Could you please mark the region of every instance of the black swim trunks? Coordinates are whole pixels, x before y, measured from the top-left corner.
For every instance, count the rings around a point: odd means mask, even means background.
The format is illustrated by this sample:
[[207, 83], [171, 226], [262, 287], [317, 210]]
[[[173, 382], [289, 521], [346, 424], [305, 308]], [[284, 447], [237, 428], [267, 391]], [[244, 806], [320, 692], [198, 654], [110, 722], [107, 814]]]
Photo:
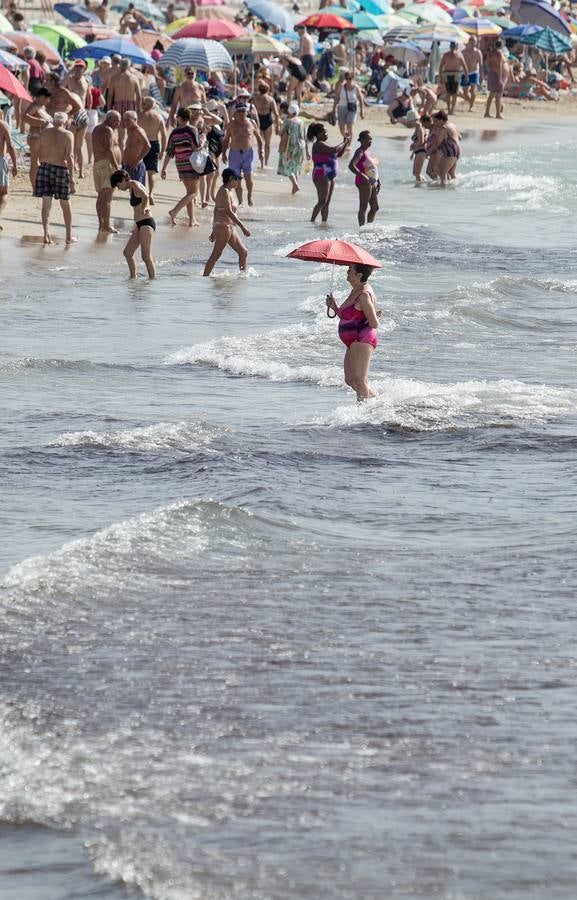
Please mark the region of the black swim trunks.
[[457, 95], [459, 86], [459, 80], [458, 75], [454, 74], [447, 74], [445, 77], [445, 84], [446, 90], [449, 95], [453, 96]]
[[159, 158], [160, 152], [160, 142], [157, 140], [150, 140], [150, 148], [143, 160], [147, 172], [151, 172], [158, 173]]

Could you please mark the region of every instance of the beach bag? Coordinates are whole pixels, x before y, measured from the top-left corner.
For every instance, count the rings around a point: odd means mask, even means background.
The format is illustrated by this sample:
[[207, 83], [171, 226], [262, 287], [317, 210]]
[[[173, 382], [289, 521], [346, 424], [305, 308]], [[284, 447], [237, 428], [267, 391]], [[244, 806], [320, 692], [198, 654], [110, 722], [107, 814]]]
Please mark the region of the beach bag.
[[209, 152], [207, 145], [193, 151], [189, 157], [189, 161], [193, 169], [197, 174], [201, 175], [205, 174], [206, 165], [209, 158]]
[[355, 102], [352, 102], [348, 100], [348, 96], [349, 92], [345, 87], [345, 94], [347, 101], [347, 111], [350, 112], [356, 112], [357, 108], [356, 97], [355, 98]]

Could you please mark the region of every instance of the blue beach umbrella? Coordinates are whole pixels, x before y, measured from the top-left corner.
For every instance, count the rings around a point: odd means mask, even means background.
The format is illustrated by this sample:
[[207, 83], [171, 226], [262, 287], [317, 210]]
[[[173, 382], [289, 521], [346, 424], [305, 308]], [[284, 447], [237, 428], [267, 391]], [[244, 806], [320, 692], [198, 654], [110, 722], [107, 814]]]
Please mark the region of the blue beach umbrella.
[[151, 19], [155, 19], [164, 22], [164, 15], [157, 5], [149, 0], [115, 0], [112, 6], [112, 10], [123, 13], [132, 2], [134, 7], [145, 16]]
[[102, 24], [97, 14], [91, 10], [78, 4], [58, 3], [54, 7], [56, 12], [68, 21], [76, 24], [86, 22], [91, 22], [95, 24]]
[[535, 47], [546, 53], [550, 53], [557, 54], [569, 51], [573, 45], [570, 39], [549, 28], [544, 28], [538, 33], [533, 34], [521, 39], [521, 43]]
[[557, 11], [544, 0], [515, 0], [511, 5], [512, 12], [521, 23], [527, 23], [547, 27], [564, 35], [571, 35], [571, 29], [567, 23]]
[[175, 41], [166, 53], [162, 56], [160, 61], [162, 65], [181, 68], [189, 66], [202, 71], [216, 70], [227, 71], [234, 71], [234, 63], [227, 49], [220, 42], [202, 39], [184, 38]]
[[360, 0], [360, 6], [364, 11], [373, 15], [389, 15], [391, 11], [391, 8], [389, 4], [386, 0]]
[[527, 37], [531, 35], [539, 33], [543, 30], [542, 26], [532, 25], [534, 24], [524, 24], [522, 25], [518, 25], [507, 29], [503, 31], [501, 36], [504, 38], [515, 38], [519, 39]]
[[244, 3], [248, 10], [258, 18], [285, 31], [292, 30], [295, 20], [285, 9], [267, 0], [244, 0]]
[[116, 54], [128, 59], [135, 65], [155, 66], [155, 63], [151, 56], [128, 39], [122, 36], [94, 42], [83, 47], [73, 50], [68, 57], [75, 59], [79, 58], [84, 59], [98, 59]]

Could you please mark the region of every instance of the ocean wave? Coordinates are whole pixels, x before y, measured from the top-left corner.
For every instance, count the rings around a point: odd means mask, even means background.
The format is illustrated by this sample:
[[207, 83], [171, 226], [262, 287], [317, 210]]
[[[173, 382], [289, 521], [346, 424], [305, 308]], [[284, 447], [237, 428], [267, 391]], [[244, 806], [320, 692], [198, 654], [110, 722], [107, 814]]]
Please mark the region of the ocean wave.
[[50, 443], [50, 447], [60, 447], [114, 450], [124, 450], [134, 452], [160, 452], [166, 450], [175, 450], [186, 453], [192, 450], [207, 448], [225, 429], [202, 423], [181, 423], [160, 423], [150, 426], [131, 429], [102, 432], [89, 431], [69, 432], [61, 434]]
[[553, 418], [577, 413], [577, 391], [509, 380], [489, 381], [472, 381], [449, 384], [430, 383], [407, 379], [385, 377], [374, 382], [374, 387], [378, 388], [378, 397], [362, 404], [353, 404], [337, 408], [327, 419], [317, 420], [317, 424], [333, 426], [377, 425], [420, 432], [499, 427], [541, 423]]

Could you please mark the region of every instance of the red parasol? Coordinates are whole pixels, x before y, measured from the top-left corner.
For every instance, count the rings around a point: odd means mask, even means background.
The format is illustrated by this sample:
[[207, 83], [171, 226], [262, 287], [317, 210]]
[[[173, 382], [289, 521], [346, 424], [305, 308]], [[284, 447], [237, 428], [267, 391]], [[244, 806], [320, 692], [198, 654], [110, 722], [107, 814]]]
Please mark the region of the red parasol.
[[316, 13], [309, 16], [297, 25], [304, 26], [317, 29], [336, 30], [356, 30], [353, 24], [340, 16], [329, 13]]
[[0, 64], [0, 90], [13, 95], [18, 98], [32, 102], [32, 97], [22, 84], [4, 65]]
[[192, 38], [209, 39], [218, 41], [222, 41], [240, 36], [246, 34], [246, 29], [238, 24], [224, 20], [214, 19], [201, 19], [190, 23], [182, 28], [172, 36], [174, 39], [187, 38]]
[[304, 244], [289, 253], [288, 257], [306, 261], [323, 262], [332, 262], [331, 283], [330, 289], [332, 293], [334, 274], [334, 265], [346, 265], [359, 264], [371, 266], [375, 268], [382, 268], [382, 264], [366, 251], [355, 244], [335, 239], [326, 239], [313, 241]]

